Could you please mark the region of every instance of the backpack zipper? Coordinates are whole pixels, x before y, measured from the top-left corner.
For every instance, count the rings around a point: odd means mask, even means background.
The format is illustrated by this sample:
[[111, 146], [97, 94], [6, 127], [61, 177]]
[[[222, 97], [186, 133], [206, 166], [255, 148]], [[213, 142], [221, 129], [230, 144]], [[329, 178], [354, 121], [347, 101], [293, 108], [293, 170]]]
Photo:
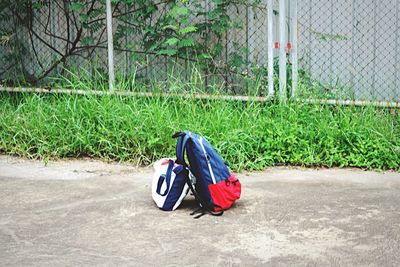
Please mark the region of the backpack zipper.
[[213, 172], [209, 158], [207, 154], [204, 146], [202, 140], [203, 140], [201, 136], [199, 139], [199, 142], [202, 148], [204, 155], [206, 159], [207, 163], [211, 176], [213, 183], [216, 184], [216, 180]]

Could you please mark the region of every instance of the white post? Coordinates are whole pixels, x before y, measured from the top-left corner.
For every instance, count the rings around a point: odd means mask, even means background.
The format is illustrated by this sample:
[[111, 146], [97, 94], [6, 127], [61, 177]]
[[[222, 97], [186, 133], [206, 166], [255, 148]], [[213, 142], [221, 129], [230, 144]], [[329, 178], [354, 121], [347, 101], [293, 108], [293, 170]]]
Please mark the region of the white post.
[[269, 95], [270, 97], [274, 95], [274, 68], [273, 64], [274, 62], [274, 58], [273, 49], [274, 51], [273, 42], [274, 44], [273, 35], [273, 0], [268, 0], [267, 6], [268, 10], [268, 40], [267, 39], [268, 45], [268, 87]]
[[292, 0], [291, 11], [291, 17], [292, 21], [291, 25], [292, 29], [291, 28], [292, 40], [292, 49], [291, 53], [292, 59], [291, 57], [292, 65], [292, 85], [291, 96], [294, 97], [296, 93], [297, 89], [298, 81], [298, 17], [297, 0]]
[[109, 81], [109, 90], [112, 91], [114, 90], [114, 82], [115, 78], [114, 69], [113, 40], [113, 36], [112, 15], [112, 11], [111, 0], [106, 0], [107, 21], [107, 31], [108, 51], [108, 61]]
[[279, 83], [280, 95], [280, 100], [285, 102], [286, 98], [286, 81], [287, 83], [286, 74], [286, 50], [285, 52], [286, 44], [286, 4], [286, 0], [279, 0], [279, 38], [280, 36], [279, 45], [279, 77], [280, 85]]

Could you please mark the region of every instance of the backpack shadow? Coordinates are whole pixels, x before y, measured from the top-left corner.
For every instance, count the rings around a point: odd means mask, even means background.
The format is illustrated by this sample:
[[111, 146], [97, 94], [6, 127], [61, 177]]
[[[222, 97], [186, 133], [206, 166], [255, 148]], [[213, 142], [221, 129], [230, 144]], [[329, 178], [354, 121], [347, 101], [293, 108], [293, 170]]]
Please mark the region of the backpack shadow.
[[188, 197], [183, 200], [178, 208], [180, 210], [185, 210], [192, 211], [200, 207], [198, 203], [195, 199], [194, 197]]

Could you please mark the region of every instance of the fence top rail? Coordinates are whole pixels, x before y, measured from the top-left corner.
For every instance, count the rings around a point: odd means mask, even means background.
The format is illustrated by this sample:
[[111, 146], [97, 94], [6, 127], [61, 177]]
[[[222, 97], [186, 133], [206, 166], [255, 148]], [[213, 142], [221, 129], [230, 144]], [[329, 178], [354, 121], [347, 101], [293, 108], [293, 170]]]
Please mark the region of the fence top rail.
[[[187, 99], [196, 98], [194, 99], [214, 100], [237, 101], [248, 101], [263, 102], [270, 101], [274, 98], [270, 96], [241, 96], [219, 95], [215, 95], [195, 93], [161, 93], [143, 92], [121, 91], [116, 90], [112, 92], [111, 91], [91, 90], [67, 89], [58, 89], [36, 88], [14, 87], [8, 87], [0, 86], [0, 92], [23, 93], [33, 93], [56, 94], [85, 95], [94, 95], [101, 96], [110, 95], [121, 96], [144, 97], [179, 97]], [[369, 106], [393, 108], [400, 108], [400, 102], [386, 101], [339, 100], [333, 99], [315, 99], [311, 98], [305, 99], [298, 98], [294, 100], [299, 103], [316, 104], [320, 104], [344, 106]]]
[[66, 89], [58, 89], [36, 88], [12, 87], [4, 87], [0, 86], [0, 92], [31, 93], [59, 94], [92, 95], [104, 96], [107, 95], [126, 96], [139, 97], [179, 97], [187, 99], [193, 99], [191, 98], [202, 99], [217, 100], [240, 101], [253, 101], [260, 102], [267, 101], [273, 98], [269, 96], [242, 96], [220, 95], [216, 95], [196, 93], [163, 93], [143, 92], [121, 91], [116, 90], [114, 91], [92, 90]]

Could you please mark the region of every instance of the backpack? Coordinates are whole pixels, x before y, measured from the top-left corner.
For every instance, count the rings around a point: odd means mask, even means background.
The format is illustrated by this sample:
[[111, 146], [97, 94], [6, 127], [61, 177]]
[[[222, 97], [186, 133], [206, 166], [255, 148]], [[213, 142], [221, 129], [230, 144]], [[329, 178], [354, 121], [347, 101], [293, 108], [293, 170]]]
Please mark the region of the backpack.
[[[194, 133], [188, 131], [184, 131], [175, 134], [173, 137], [178, 138], [176, 148], [177, 163], [187, 168], [189, 172], [187, 183], [200, 206], [200, 208], [192, 213], [192, 215], [201, 212], [201, 214], [195, 218], [201, 217], [207, 210], [210, 214], [218, 216], [222, 215], [223, 211], [231, 207], [234, 202], [241, 197], [241, 183], [229, 170], [225, 162], [206, 139]], [[196, 179], [191, 179], [192, 174]], [[185, 154], [187, 157], [187, 163], [185, 160]]]
[[159, 208], [165, 211], [172, 211], [176, 209], [181, 203], [189, 191], [189, 187], [187, 183], [188, 172], [186, 168], [176, 163], [171, 159], [162, 159], [154, 163], [154, 173], [152, 185], [152, 196], [154, 201]]

